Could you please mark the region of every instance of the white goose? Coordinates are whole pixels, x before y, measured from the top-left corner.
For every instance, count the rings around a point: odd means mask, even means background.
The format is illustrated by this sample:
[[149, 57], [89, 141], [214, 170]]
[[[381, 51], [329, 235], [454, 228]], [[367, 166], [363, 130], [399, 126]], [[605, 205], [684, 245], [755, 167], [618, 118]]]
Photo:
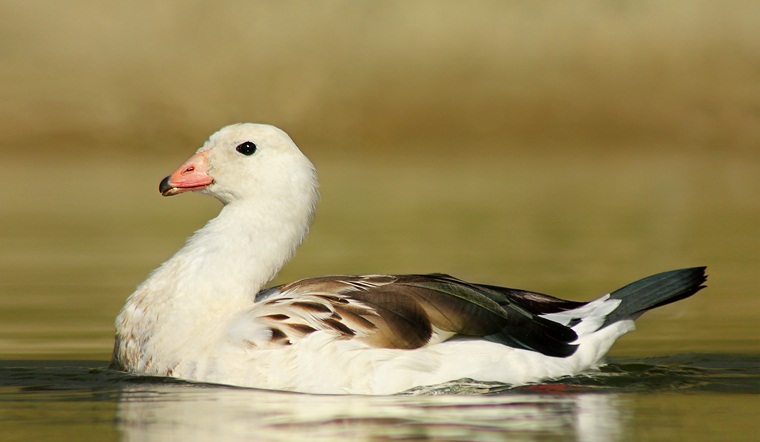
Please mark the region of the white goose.
[[220, 129], [187, 161], [159, 185], [164, 196], [194, 191], [212, 195], [224, 204], [220, 214], [190, 238], [185, 246], [150, 275], [127, 300], [117, 319], [112, 367], [130, 372], [249, 387], [317, 393], [386, 394], [466, 378], [518, 385], [578, 373], [598, 366], [616, 338], [633, 329], [633, 320], [646, 310], [690, 296], [704, 287], [705, 267], [677, 270], [645, 278], [589, 303], [573, 302], [527, 291], [470, 283], [443, 274], [405, 275], [330, 276], [303, 280], [262, 290], [290, 258], [307, 233], [318, 197], [316, 171], [286, 133], [270, 125], [236, 124]]

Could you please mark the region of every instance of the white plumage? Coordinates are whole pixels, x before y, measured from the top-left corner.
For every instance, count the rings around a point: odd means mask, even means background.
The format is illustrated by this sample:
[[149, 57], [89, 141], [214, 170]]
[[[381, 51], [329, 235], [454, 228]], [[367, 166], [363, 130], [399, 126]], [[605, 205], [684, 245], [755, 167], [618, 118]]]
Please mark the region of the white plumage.
[[192, 190], [211, 195], [223, 202], [222, 212], [188, 240], [186, 245], [148, 277], [128, 299], [117, 319], [113, 366], [130, 372], [250, 387], [318, 393], [386, 394], [463, 378], [521, 384], [577, 373], [597, 366], [617, 337], [633, 329], [633, 319], [647, 309], [695, 294], [704, 280], [704, 268], [687, 269], [649, 277], [590, 303], [575, 303], [531, 292], [467, 283], [445, 275], [393, 275], [339, 276], [308, 279], [261, 291], [293, 254], [308, 231], [318, 197], [315, 168], [283, 131], [269, 125], [235, 124], [217, 131], [190, 159], [160, 184], [164, 196]]

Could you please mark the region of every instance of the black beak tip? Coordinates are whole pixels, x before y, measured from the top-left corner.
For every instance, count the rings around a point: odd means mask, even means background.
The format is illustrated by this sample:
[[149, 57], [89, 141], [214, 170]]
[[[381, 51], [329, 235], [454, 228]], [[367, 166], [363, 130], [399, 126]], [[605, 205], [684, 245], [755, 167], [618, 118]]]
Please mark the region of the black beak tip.
[[167, 193], [173, 189], [173, 185], [172, 187], [169, 182], [170, 180], [170, 176], [166, 176], [160, 183], [159, 188], [160, 193], [164, 196], [167, 196]]

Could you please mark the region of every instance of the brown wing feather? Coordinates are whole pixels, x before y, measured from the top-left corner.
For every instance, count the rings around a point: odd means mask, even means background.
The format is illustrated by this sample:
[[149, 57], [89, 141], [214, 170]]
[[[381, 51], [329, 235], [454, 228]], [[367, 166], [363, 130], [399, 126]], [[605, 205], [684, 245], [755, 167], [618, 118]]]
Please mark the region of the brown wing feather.
[[372, 346], [383, 348], [413, 349], [428, 345], [436, 329], [463, 336], [480, 337], [511, 346], [539, 351], [552, 356], [566, 356], [573, 353], [575, 346], [568, 344], [576, 338], [575, 332], [566, 327], [539, 317], [541, 313], [572, 307], [574, 303], [535, 293], [490, 286], [471, 284], [446, 275], [400, 275], [332, 276], [300, 280], [286, 285], [262, 291], [256, 298], [261, 307], [261, 319], [274, 322], [278, 329], [289, 335], [287, 341], [278, 336], [278, 342], [293, 342], [317, 330], [329, 331], [344, 339], [358, 339]]
[[357, 290], [350, 293], [350, 297], [371, 308], [377, 315], [371, 318], [366, 318], [376, 326], [375, 332], [362, 339], [373, 346], [389, 348], [412, 349], [422, 347], [429, 342], [433, 332], [431, 321], [422, 306], [413, 297], [404, 295], [393, 289], [394, 284], [388, 284], [362, 290]]
[[[287, 326], [284, 330], [292, 332], [291, 342], [304, 336], [301, 330], [307, 329], [331, 331], [342, 338], [356, 338], [374, 347], [408, 349], [418, 348], [428, 343], [432, 334], [432, 326], [427, 315], [418, 302], [407, 296], [401, 296], [396, 292], [383, 290], [395, 280], [389, 276], [367, 277], [345, 277], [341, 276], [306, 279], [265, 291], [263, 296], [258, 297], [262, 307], [260, 319], [269, 320], [274, 319]], [[277, 313], [268, 312], [272, 308], [276, 308]]]

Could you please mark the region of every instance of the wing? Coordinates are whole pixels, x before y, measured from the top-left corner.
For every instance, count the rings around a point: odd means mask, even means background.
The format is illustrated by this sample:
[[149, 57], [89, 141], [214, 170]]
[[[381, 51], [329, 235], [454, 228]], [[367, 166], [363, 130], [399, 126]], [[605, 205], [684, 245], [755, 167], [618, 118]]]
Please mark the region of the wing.
[[540, 317], [539, 315], [570, 309], [584, 304], [564, 300], [537, 293], [485, 285], [471, 284], [444, 274], [398, 275], [332, 276], [306, 279], [262, 291], [256, 295], [253, 314], [272, 332], [267, 335], [272, 344], [289, 345], [316, 331], [325, 330], [335, 333], [339, 339], [356, 339], [378, 348], [413, 349], [448, 339], [463, 338], [481, 338], [518, 348], [536, 351], [549, 356], [564, 357], [574, 353], [576, 346], [571, 344], [577, 337], [574, 331], [565, 326]]

